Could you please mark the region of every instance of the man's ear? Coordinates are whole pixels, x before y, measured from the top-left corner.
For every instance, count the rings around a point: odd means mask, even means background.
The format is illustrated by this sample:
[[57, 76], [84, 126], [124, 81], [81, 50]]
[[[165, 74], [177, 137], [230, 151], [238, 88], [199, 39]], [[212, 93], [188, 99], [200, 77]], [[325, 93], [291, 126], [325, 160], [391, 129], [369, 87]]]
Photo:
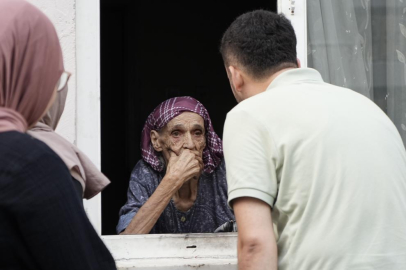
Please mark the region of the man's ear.
[[157, 152], [161, 152], [163, 150], [161, 145], [159, 141], [159, 136], [160, 136], [158, 132], [154, 130], [152, 130], [150, 134], [151, 142], [151, 143], [153, 147]]
[[301, 67], [301, 63], [299, 58], [297, 58], [297, 65], [299, 69]]
[[231, 77], [231, 78], [230, 82], [233, 84], [234, 88], [235, 91], [240, 92], [241, 92], [244, 85], [244, 78], [241, 72], [237, 67], [233, 66], [229, 66], [228, 69], [230, 73]]

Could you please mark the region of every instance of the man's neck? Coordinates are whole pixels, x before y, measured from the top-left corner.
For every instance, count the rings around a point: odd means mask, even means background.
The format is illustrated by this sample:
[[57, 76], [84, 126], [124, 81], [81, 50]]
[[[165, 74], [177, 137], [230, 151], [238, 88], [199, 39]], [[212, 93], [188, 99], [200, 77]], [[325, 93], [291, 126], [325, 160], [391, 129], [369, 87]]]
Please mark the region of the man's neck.
[[273, 74], [269, 77], [264, 80], [258, 81], [252, 81], [250, 82], [250, 86], [247, 92], [246, 91], [247, 94], [244, 100], [254, 96], [267, 90], [267, 89], [272, 82], [281, 74], [289, 70], [293, 69], [295, 68], [285, 68]]

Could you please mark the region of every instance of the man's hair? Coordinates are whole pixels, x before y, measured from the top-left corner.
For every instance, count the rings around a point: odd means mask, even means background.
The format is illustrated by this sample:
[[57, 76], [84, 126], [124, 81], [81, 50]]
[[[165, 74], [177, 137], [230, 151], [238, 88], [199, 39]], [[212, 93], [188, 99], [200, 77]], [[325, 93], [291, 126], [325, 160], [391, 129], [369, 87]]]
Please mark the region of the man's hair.
[[242, 65], [243, 70], [256, 79], [263, 79], [282, 69], [292, 67], [297, 67], [296, 44], [297, 42], [294, 30], [289, 20], [282, 14], [279, 15], [269, 11], [261, 10], [256, 10], [239, 16], [229, 27], [224, 34], [221, 41], [220, 49], [224, 62], [226, 66], [239, 64]]

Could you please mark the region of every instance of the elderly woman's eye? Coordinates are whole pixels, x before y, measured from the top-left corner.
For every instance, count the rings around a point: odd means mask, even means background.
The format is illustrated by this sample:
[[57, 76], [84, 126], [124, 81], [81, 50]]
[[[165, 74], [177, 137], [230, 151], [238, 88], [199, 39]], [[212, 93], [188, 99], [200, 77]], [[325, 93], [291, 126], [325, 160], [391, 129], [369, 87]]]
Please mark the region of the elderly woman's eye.
[[180, 136], [180, 132], [178, 131], [173, 131], [172, 134], [172, 136], [176, 137]]

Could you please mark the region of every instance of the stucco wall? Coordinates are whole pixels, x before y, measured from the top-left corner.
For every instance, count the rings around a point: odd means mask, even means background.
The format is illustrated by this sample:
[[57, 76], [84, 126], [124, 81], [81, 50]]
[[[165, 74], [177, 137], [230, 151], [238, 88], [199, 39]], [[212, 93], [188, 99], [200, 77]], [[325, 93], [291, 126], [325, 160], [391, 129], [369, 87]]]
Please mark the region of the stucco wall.
[[[69, 91], [64, 113], [56, 131], [71, 142], [75, 144], [100, 168], [100, 88], [100, 79], [99, 75], [100, 63], [99, 25], [99, 0], [27, 0], [42, 10], [50, 19], [54, 24], [58, 33], [63, 51], [65, 70], [73, 74], [69, 83]], [[86, 212], [97, 232], [101, 233], [101, 197], [98, 195], [90, 200], [85, 200], [84, 204]], [[75, 116], [80, 114], [80, 119]], [[80, 43], [80, 47], [75, 45]]]
[[75, 43], [76, 44], [75, 18], [76, 12], [75, 8], [76, 0], [27, 0], [42, 10], [50, 19], [54, 24], [59, 36], [63, 52], [65, 69], [73, 74], [69, 82], [69, 90], [65, 110], [57, 129], [57, 132], [63, 136], [71, 142], [76, 142], [76, 123], [75, 119], [76, 115], [76, 51]]

